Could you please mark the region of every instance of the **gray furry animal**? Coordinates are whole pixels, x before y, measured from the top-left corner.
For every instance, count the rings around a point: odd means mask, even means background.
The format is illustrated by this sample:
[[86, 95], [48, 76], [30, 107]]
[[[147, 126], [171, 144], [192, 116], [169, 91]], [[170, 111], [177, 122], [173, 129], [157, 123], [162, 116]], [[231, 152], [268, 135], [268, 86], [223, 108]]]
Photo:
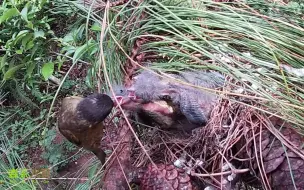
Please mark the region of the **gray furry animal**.
[[[145, 70], [135, 77], [135, 80], [132, 86], [128, 88], [118, 85], [114, 86], [115, 96], [121, 98], [120, 104], [123, 109], [133, 111], [139, 119], [147, 124], [151, 123], [155, 123], [164, 128], [181, 128], [187, 131], [205, 125], [209, 118], [213, 107], [218, 99], [217, 96], [205, 90], [198, 89], [194, 87], [179, 83], [178, 81], [162, 77], [150, 71]], [[167, 74], [171, 77], [196, 86], [214, 89], [224, 85], [225, 79], [221, 74], [216, 72], [194, 71], [187, 71], [177, 74]]]
[[[188, 122], [186, 118], [179, 112], [177, 108], [170, 105], [165, 101], [161, 100], [147, 101], [139, 101], [139, 99], [135, 99], [134, 95], [130, 91], [129, 89], [121, 85], [113, 85], [113, 89], [115, 96], [119, 101], [120, 106], [125, 110], [131, 111], [131, 116], [140, 123], [150, 126], [157, 125], [164, 129], [170, 129], [177, 128], [181, 130], [187, 131], [194, 128], [192, 124]], [[109, 95], [113, 93], [108, 92]]]
[[[134, 91], [137, 101], [149, 102], [159, 100], [170, 100], [172, 104], [178, 106], [182, 114], [187, 118], [189, 122], [198, 125], [202, 125], [206, 124], [211, 112], [214, 105], [219, 98], [215, 95], [207, 91], [183, 84], [179, 83], [178, 81], [159, 76], [151, 71], [144, 71], [135, 77], [135, 81], [132, 87], [127, 90]], [[219, 73], [215, 72], [195, 71], [186, 71], [179, 74], [169, 74], [170, 77], [180, 80], [189, 84], [206, 88], [213, 89], [218, 88], [223, 86], [225, 82], [224, 76]]]

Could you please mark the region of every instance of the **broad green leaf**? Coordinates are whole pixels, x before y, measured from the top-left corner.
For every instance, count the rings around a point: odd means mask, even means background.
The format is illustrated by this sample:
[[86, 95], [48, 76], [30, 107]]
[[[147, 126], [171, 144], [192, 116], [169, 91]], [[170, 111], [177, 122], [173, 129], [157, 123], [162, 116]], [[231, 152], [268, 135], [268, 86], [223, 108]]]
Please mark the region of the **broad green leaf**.
[[63, 43], [67, 43], [75, 41], [74, 40], [72, 33], [69, 33], [62, 39]]
[[62, 48], [62, 51], [66, 52], [65, 53], [65, 55], [69, 55], [68, 56], [73, 54], [76, 50], [77, 49], [73, 46], [69, 46]]
[[54, 68], [54, 63], [52, 62], [47, 62], [49, 63], [45, 63], [42, 68], [42, 74], [45, 80], [49, 80], [47, 79], [53, 74]]
[[17, 71], [21, 68], [24, 67], [24, 64], [20, 64], [20, 65], [15, 66], [9, 69], [4, 75], [4, 76], [3, 80], [7, 80], [11, 79], [14, 75], [16, 71]]
[[16, 8], [12, 8], [7, 10], [6, 10], [0, 18], [0, 24], [5, 21], [13, 17], [14, 16], [15, 16], [19, 14], [19, 12]]
[[21, 50], [16, 50], [16, 53], [20, 55], [23, 53], [23, 49], [19, 49]]
[[29, 30], [23, 30], [19, 32], [14, 40], [13, 44], [14, 42], [15, 46], [18, 42], [20, 40], [25, 36], [26, 36], [27, 33], [29, 33]]
[[84, 35], [85, 27], [86, 27], [85, 24], [83, 24], [75, 31], [74, 35], [75, 33], [76, 40], [81, 40], [82, 39]]
[[30, 21], [29, 21], [26, 26], [31, 29], [35, 29], [33, 27], [33, 23]]
[[34, 37], [35, 39], [39, 37], [41, 37], [45, 39], [45, 35], [44, 31], [40, 30], [39, 31], [35, 31], [34, 33]]
[[27, 50], [32, 49], [34, 47], [34, 43], [32, 39], [31, 41], [28, 42], [25, 48]]
[[96, 23], [94, 23], [91, 28], [91, 30], [96, 31], [101, 31], [101, 26]]
[[79, 59], [88, 51], [93, 47], [96, 45], [93, 43], [90, 44], [85, 44], [77, 48], [74, 54], [73, 58], [73, 62], [77, 61]]
[[26, 46], [29, 41], [33, 36], [33, 34], [31, 33], [30, 33], [26, 34], [26, 35], [22, 40], [22, 45], [25, 49], [26, 47]]
[[28, 22], [28, 17], [27, 19], [28, 11], [29, 1], [22, 10], [20, 14], [21, 14], [22, 18], [27, 22]]
[[90, 52], [90, 55], [94, 55], [98, 50], [99, 52], [99, 48], [100, 47], [96, 46], [92, 48]]

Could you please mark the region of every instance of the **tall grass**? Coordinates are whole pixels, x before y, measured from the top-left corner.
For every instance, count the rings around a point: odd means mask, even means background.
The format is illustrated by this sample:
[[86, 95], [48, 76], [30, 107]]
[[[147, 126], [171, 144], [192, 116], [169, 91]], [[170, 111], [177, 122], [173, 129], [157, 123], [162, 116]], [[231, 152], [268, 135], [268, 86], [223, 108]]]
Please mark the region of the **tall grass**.
[[[159, 40], [149, 42], [141, 46], [139, 53], [154, 53], [163, 59], [153, 60], [152, 68], [160, 70], [181, 71], [185, 69], [210, 69], [220, 71], [230, 78], [232, 89], [222, 92], [234, 99], [240, 101], [240, 97], [253, 101], [256, 108], [267, 113], [276, 115], [301, 126], [304, 122], [303, 115], [303, 81], [303, 77], [290, 75], [281, 69], [281, 65], [285, 64], [295, 67], [304, 67], [304, 42], [303, 13], [292, 12], [287, 6], [282, 6], [255, 1], [248, 4], [242, 3], [218, 3], [206, 0], [182, 2], [172, 1], [145, 1], [136, 7], [126, 6], [109, 19], [107, 37], [103, 43], [110, 43], [114, 41], [120, 50], [130, 54], [133, 42], [141, 38], [154, 38]], [[257, 5], [265, 7], [270, 11], [266, 14], [260, 14]], [[111, 57], [117, 57], [122, 53], [116, 51], [111, 53]], [[243, 88], [242, 94], [236, 89]], [[144, 14], [144, 19], [140, 18]]]
[[0, 173], [1, 171], [0, 180], [0, 188], [3, 189], [12, 189], [21, 190], [25, 189], [26, 190], [36, 189], [36, 184], [35, 180], [29, 179], [29, 171], [24, 165], [22, 160], [19, 156], [17, 152], [13, 150], [11, 150], [11, 146], [9, 138], [4, 134], [3, 133], [0, 137], [0, 151], [1, 155], [0, 160]]
[[[155, 59], [149, 68], [165, 71], [181, 71], [187, 69], [210, 69], [220, 71], [230, 78], [232, 89], [222, 92], [237, 101], [245, 98], [254, 102], [254, 106], [264, 112], [278, 116], [299, 125], [304, 124], [303, 113], [303, 105], [304, 90], [302, 85], [304, 81], [303, 77], [288, 74], [282, 69], [282, 65], [288, 65], [293, 67], [300, 68], [304, 66], [304, 32], [302, 3], [292, 4], [268, 3], [264, 1], [246, 1], [231, 3], [219, 3], [207, 0], [184, 1], [172, 0], [152, 1], [144, 1], [138, 5], [130, 2], [117, 7], [111, 7], [108, 16], [108, 21], [104, 39], [102, 39], [107, 70], [112, 81], [119, 82], [123, 76], [122, 67], [130, 57], [135, 41], [142, 38], [159, 40], [149, 41], [141, 46], [138, 53], [153, 54], [162, 59]], [[91, 7], [85, 7], [77, 1], [58, 1], [59, 6], [79, 10], [79, 15], [87, 19], [87, 31], [90, 24], [101, 26], [103, 18], [103, 10], [94, 11]], [[94, 72], [105, 85], [102, 79], [102, 68], [98, 60], [94, 64]]]

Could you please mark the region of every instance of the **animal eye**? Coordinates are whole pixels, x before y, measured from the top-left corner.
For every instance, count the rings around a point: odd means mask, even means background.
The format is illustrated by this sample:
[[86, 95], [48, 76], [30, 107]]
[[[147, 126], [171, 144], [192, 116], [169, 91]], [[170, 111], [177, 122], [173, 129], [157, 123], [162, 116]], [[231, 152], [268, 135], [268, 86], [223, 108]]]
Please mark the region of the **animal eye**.
[[120, 93], [123, 93], [123, 90], [120, 90]]

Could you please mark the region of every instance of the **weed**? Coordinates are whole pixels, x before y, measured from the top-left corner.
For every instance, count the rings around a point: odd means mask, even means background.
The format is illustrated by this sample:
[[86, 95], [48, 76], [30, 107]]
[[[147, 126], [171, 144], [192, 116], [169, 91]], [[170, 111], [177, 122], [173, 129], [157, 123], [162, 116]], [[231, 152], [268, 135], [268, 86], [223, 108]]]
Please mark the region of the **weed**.
[[54, 20], [47, 13], [51, 2], [45, 0], [33, 1], [9, 1], [5, 0], [0, 8], [0, 24], [3, 29], [0, 33], [1, 39], [0, 43], [3, 48], [2, 50], [4, 53], [1, 57], [1, 77], [3, 80], [18, 79], [24, 80], [31, 86], [33, 86], [33, 81], [39, 79], [42, 73], [43, 79], [47, 79], [52, 73], [54, 69], [54, 64], [56, 64], [56, 59], [46, 55], [52, 46], [56, 42], [56, 38], [50, 27], [50, 23]]
[[[68, 141], [59, 142], [54, 142], [57, 135], [57, 133], [55, 129], [51, 129], [46, 132], [45, 137], [40, 143], [43, 148], [44, 146], [44, 151], [42, 155], [43, 158], [48, 161], [48, 162], [52, 167], [52, 171], [56, 171], [71, 161], [71, 160], [67, 159], [69, 158], [69, 153], [76, 150], [77, 147], [73, 144]], [[79, 155], [72, 157], [72, 161], [78, 158], [80, 156]]]

